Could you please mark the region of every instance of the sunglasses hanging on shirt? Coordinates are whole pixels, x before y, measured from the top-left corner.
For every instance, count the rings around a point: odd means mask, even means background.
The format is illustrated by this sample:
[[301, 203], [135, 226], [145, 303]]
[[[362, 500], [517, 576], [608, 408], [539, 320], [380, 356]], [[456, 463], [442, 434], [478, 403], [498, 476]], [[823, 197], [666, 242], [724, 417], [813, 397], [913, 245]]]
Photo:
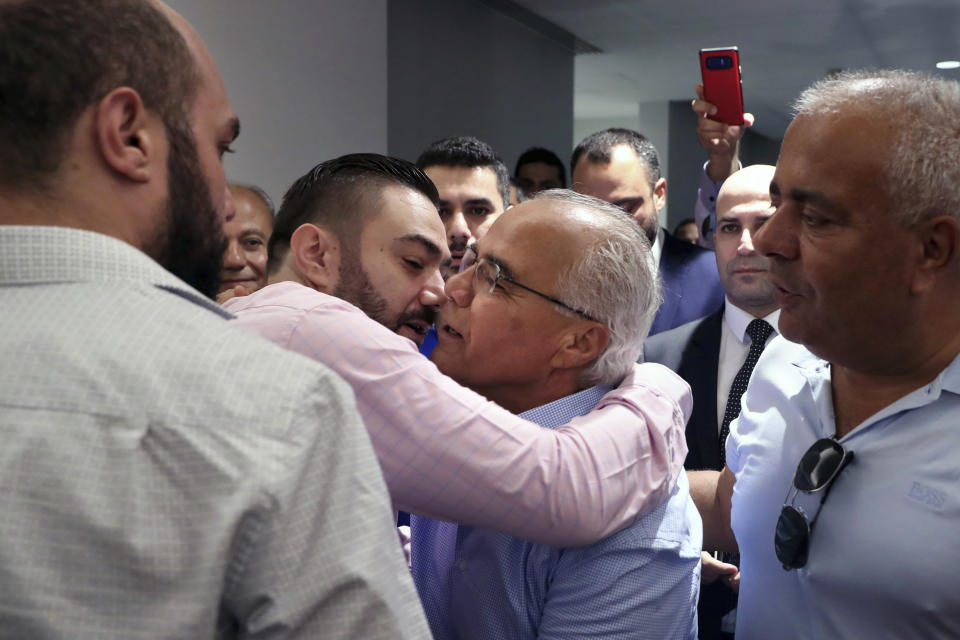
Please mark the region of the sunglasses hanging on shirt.
[[[793, 485], [789, 491], [776, 526], [775, 539], [775, 552], [785, 570], [801, 568], [807, 563], [810, 540], [813, 528], [831, 488], [838, 475], [853, 460], [854, 452], [845, 450], [837, 441], [831, 438], [823, 438], [813, 443], [800, 460], [793, 481]], [[794, 504], [800, 492], [811, 494], [823, 493], [815, 511], [810, 518], [800, 506]]]

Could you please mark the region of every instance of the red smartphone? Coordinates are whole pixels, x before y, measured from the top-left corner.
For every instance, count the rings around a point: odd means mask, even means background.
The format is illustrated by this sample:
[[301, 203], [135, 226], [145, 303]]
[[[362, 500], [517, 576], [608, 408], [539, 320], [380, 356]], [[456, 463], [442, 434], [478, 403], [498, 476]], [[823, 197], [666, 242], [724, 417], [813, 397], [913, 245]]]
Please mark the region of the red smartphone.
[[703, 48], [699, 53], [705, 100], [717, 106], [717, 113], [710, 118], [734, 126], [743, 124], [743, 106], [739, 52], [737, 47]]

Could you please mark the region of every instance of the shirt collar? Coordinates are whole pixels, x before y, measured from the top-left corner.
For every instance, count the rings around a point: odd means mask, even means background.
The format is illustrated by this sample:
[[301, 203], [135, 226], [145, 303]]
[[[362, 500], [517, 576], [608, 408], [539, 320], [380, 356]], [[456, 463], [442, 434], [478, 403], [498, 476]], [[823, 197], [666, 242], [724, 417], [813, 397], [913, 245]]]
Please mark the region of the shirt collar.
[[612, 389], [602, 385], [597, 385], [534, 408], [519, 414], [520, 417], [544, 427], [556, 428], [567, 423], [573, 418], [585, 415], [594, 409], [604, 395]]
[[[849, 432], [842, 440], [856, 436], [887, 418], [900, 412], [921, 407], [937, 401], [944, 392], [960, 395], [960, 354], [958, 354], [945, 369], [930, 382], [899, 399], [866, 420], [866, 429], [861, 425]], [[830, 364], [801, 347], [801, 353], [791, 359], [793, 365], [805, 378], [809, 387], [815, 396], [827, 394], [823, 409], [832, 412], [829, 399], [830, 387]]]
[[[747, 335], [747, 328], [750, 322], [755, 319], [755, 316], [732, 304], [729, 298], [725, 298], [724, 320], [739, 342], [745, 343]], [[780, 310], [778, 309], [762, 318], [772, 327], [774, 331], [773, 335], [778, 334], [778, 325]]]
[[114, 282], [147, 283], [185, 298], [226, 318], [233, 316], [159, 265], [145, 254], [128, 243], [106, 235], [86, 230], [52, 226], [34, 226], [0, 225], [0, 285], [18, 285], [89, 282]]

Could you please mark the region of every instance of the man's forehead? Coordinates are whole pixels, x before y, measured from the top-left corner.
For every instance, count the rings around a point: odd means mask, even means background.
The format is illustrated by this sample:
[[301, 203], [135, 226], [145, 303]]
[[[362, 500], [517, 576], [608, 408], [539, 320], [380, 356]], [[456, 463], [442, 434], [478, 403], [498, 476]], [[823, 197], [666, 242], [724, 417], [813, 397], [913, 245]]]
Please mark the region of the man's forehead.
[[649, 182], [647, 168], [636, 156], [632, 149], [626, 148], [630, 156], [618, 158], [614, 156], [609, 163], [582, 161], [578, 164], [578, 168], [583, 164], [583, 170], [578, 169], [576, 179], [589, 192], [603, 192], [608, 195], [603, 199], [634, 197], [642, 196], [649, 192]]
[[458, 197], [463, 197], [474, 193], [473, 197], [486, 198], [499, 195], [496, 173], [489, 167], [461, 167], [442, 165], [426, 167], [425, 172], [436, 185], [440, 192], [441, 198], [445, 198], [445, 191], [449, 191], [452, 196], [455, 191]]
[[445, 230], [435, 207], [425, 195], [409, 187], [397, 184], [391, 184], [384, 187], [377, 202], [373, 203], [375, 210], [361, 217], [364, 221], [364, 232], [370, 229], [388, 229], [394, 240], [401, 240], [415, 242], [425, 245], [430, 243], [446, 251]]
[[478, 254], [482, 257], [492, 255], [515, 271], [520, 269], [524, 275], [547, 272], [554, 274], [575, 255], [581, 243], [583, 229], [559, 202], [547, 200], [531, 200], [520, 204], [504, 213], [491, 227], [485, 236], [478, 241]]

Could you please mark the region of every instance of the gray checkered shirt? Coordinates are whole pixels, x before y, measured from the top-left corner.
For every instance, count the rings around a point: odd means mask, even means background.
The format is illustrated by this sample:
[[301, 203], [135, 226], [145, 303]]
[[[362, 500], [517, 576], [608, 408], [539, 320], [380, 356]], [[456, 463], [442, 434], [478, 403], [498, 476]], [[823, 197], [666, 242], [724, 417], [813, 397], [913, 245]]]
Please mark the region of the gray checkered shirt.
[[96, 233], [61, 228], [0, 226], [0, 638], [383, 638], [430, 637], [398, 544], [384, 483], [348, 387], [324, 367], [227, 324], [227, 314], [129, 245]]

